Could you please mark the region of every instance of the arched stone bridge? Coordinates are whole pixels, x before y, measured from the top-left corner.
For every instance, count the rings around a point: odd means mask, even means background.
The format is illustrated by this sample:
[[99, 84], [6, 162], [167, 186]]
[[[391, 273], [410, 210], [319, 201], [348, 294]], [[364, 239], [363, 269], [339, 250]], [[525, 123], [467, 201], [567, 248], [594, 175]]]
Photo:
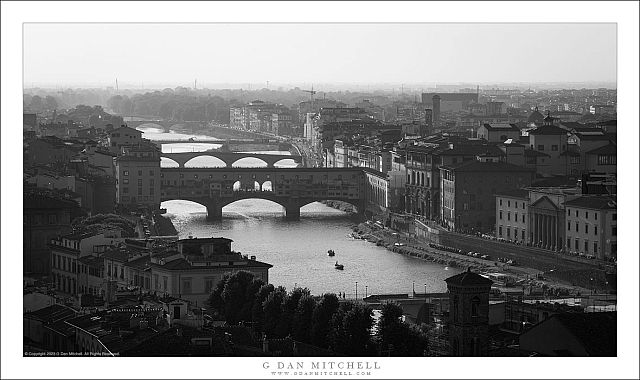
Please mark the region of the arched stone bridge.
[[222, 218], [222, 207], [239, 200], [256, 198], [269, 200], [284, 206], [286, 219], [299, 219], [301, 207], [315, 201], [332, 200], [346, 202], [355, 206], [358, 213], [363, 214], [367, 211], [379, 211], [388, 207], [388, 182], [385, 175], [376, 171], [364, 168], [161, 168], [161, 201], [176, 200], [188, 200], [204, 205], [207, 209], [208, 219], [216, 220]]
[[136, 129], [138, 127], [145, 124], [153, 124], [159, 126], [163, 128], [165, 132], [169, 132], [173, 128], [177, 126], [181, 126], [194, 127], [192, 126], [200, 127], [204, 126], [207, 122], [199, 121], [183, 121], [157, 120], [128, 120], [124, 117], [124, 122], [128, 127]]
[[191, 160], [198, 157], [214, 157], [223, 161], [229, 169], [237, 161], [244, 158], [256, 158], [261, 160], [266, 163], [268, 168], [273, 168], [276, 163], [285, 159], [291, 159], [298, 164], [302, 164], [302, 157], [298, 155], [268, 154], [251, 153], [219, 152], [221, 151], [207, 151], [203, 152], [193, 152], [171, 153], [161, 153], [161, 157], [170, 159], [178, 164], [180, 168], [184, 168], [186, 163]]

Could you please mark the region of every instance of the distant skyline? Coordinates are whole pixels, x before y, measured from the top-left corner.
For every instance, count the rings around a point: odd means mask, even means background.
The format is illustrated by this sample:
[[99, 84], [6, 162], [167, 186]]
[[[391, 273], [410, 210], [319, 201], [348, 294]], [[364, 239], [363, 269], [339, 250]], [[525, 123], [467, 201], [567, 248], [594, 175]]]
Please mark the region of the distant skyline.
[[558, 83], [585, 82], [616, 83], [616, 24], [602, 24], [326, 24], [41, 24], [25, 23], [23, 51], [24, 86], [115, 86], [115, 79], [127, 87], [193, 86], [195, 79], [203, 86], [219, 84], [242, 84], [274, 88], [326, 83], [339, 84], [423, 84], [468, 83], [485, 85], [495, 83]]

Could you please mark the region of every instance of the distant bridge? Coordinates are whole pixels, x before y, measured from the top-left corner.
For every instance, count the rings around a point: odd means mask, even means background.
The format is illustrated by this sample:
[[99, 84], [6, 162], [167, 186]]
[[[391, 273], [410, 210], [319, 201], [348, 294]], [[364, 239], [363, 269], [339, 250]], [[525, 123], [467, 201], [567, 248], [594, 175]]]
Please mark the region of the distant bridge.
[[222, 207], [242, 199], [266, 199], [284, 206], [286, 219], [299, 219], [301, 207], [316, 201], [333, 200], [351, 203], [361, 215], [367, 211], [375, 213], [388, 206], [388, 183], [384, 174], [365, 168], [161, 168], [161, 201], [178, 200], [188, 200], [204, 205], [207, 209], [208, 219], [218, 220], [222, 218]]
[[194, 127], [201, 128], [205, 126], [208, 122], [200, 121], [176, 121], [159, 119], [153, 120], [132, 120], [131, 117], [127, 121], [127, 117], [123, 117], [124, 123], [131, 128], [135, 129], [142, 125], [147, 124], [151, 124], [156, 125], [163, 128], [165, 132], [169, 132], [172, 128], [181, 127]]
[[298, 155], [270, 154], [250, 153], [240, 153], [209, 150], [210, 151], [198, 152], [166, 153], [161, 153], [161, 157], [167, 158], [177, 163], [180, 168], [184, 168], [186, 163], [195, 158], [200, 157], [214, 157], [223, 161], [228, 169], [232, 167], [234, 163], [243, 158], [256, 158], [266, 163], [268, 168], [273, 168], [277, 162], [287, 159], [291, 159], [298, 164], [302, 164], [302, 157]]
[[222, 140], [213, 138], [209, 139], [202, 139], [193, 138], [189, 139], [169, 139], [149, 140], [160, 147], [164, 145], [175, 144], [195, 143], [212, 144], [221, 144], [220, 151], [232, 152], [255, 151], [289, 151], [294, 147], [291, 143], [270, 139], [234, 139]]

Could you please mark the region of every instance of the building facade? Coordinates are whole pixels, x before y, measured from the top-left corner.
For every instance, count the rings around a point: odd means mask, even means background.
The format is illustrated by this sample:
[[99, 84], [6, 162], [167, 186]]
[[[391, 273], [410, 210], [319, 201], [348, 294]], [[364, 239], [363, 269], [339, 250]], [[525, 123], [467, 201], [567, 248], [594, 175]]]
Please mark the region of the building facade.
[[599, 259], [617, 259], [617, 206], [615, 198], [599, 195], [588, 195], [578, 197], [565, 202], [566, 218], [566, 241], [565, 248], [568, 252], [572, 252], [587, 256], [593, 256]]
[[440, 167], [441, 197], [441, 212], [443, 224], [449, 228], [462, 231], [488, 232], [494, 229], [496, 224], [495, 203], [497, 193], [519, 189], [530, 185], [534, 177], [533, 170], [518, 166], [499, 162], [489, 162], [472, 161], [456, 165], [444, 165]]
[[159, 149], [155, 144], [142, 142], [142, 144], [123, 147], [123, 155], [116, 157], [116, 201], [118, 206], [122, 208], [132, 208], [143, 207], [153, 209], [158, 209], [160, 205], [160, 153]]

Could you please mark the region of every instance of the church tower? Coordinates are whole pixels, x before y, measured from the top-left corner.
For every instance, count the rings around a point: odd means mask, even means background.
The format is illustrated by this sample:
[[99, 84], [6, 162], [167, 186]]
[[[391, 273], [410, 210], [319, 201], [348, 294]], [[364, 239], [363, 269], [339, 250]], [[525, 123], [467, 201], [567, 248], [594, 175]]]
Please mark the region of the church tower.
[[469, 267], [467, 271], [446, 279], [449, 296], [449, 350], [450, 356], [486, 356], [488, 345], [488, 330], [489, 296], [491, 286], [493, 282], [489, 279], [472, 272]]

